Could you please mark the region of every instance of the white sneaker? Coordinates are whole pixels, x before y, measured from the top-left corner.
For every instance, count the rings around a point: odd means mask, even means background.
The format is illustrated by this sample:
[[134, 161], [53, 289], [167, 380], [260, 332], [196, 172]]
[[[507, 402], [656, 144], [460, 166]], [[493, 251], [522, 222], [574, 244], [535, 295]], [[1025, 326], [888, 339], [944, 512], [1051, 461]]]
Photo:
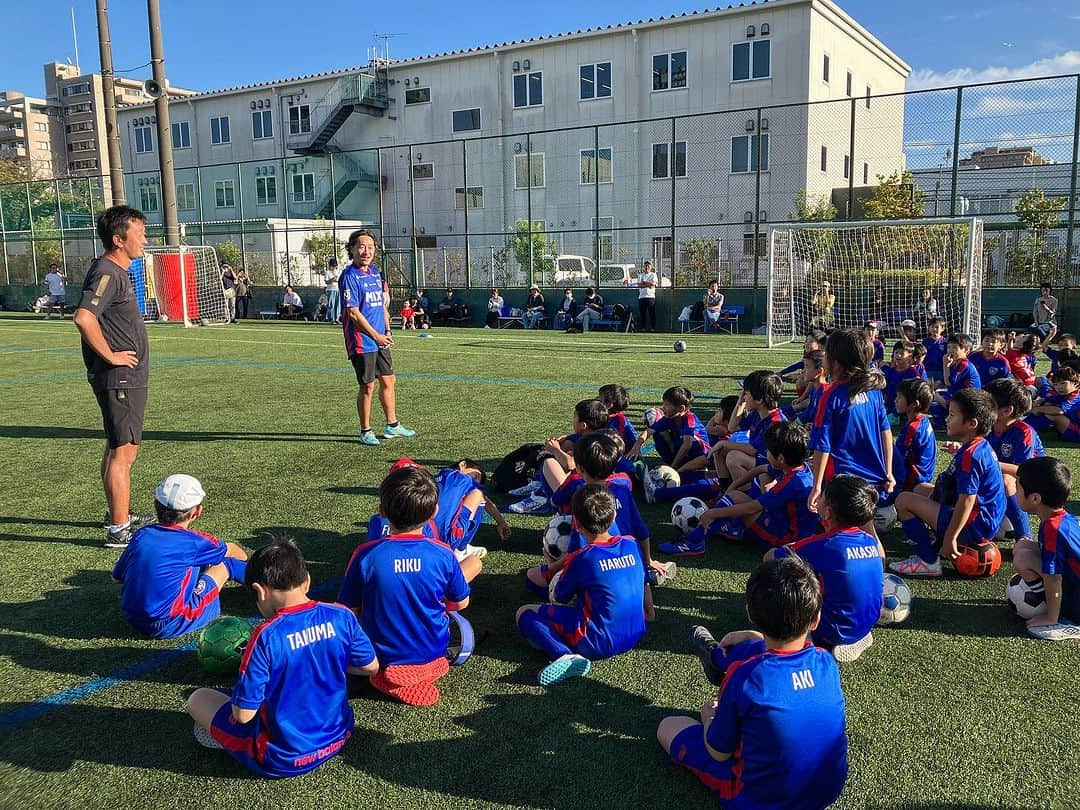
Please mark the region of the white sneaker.
[[651, 583], [658, 587], [676, 578], [677, 570], [677, 564], [673, 561], [665, 563], [660, 563], [658, 567], [650, 567], [649, 571]]
[[541, 489], [542, 485], [539, 481], [533, 480], [522, 486], [511, 490], [507, 493], [513, 497], [523, 498], [532, 494]]
[[488, 551], [487, 547], [476, 546], [469, 544], [464, 549], [454, 550], [456, 558], [460, 562], [469, 557], [472, 556], [482, 559], [487, 555]]
[[926, 563], [917, 555], [913, 555], [905, 559], [891, 562], [887, 566], [891, 572], [905, 576], [928, 577], [940, 577], [942, 573], [942, 566], [939, 558], [932, 563]]
[[841, 663], [849, 663], [858, 659], [865, 650], [873, 644], [873, 638], [872, 633], [868, 633], [866, 636], [850, 644], [840, 644], [835, 646], [832, 651], [834, 658]]
[[518, 514], [547, 514], [550, 510], [549, 498], [534, 494], [527, 497], [523, 500], [512, 504], [508, 507], [511, 512]]
[[587, 675], [591, 668], [591, 662], [581, 655], [567, 654], [551, 662], [540, 671], [538, 681], [541, 686], [550, 686], [568, 678]]
[[1059, 641], [1080, 639], [1080, 626], [1064, 622], [1060, 622], [1056, 624], [1031, 628], [1027, 629], [1028, 634], [1036, 638], [1049, 641]]
[[211, 749], [223, 749], [223, 746], [204, 728], [198, 723], [194, 723], [193, 733], [196, 741], [203, 747]]

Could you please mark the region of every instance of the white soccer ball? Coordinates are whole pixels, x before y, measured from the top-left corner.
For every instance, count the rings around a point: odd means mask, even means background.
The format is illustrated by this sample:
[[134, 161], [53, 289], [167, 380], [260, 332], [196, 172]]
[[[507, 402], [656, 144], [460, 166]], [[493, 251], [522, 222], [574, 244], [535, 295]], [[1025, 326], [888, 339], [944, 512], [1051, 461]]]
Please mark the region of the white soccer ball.
[[669, 488], [681, 486], [681, 478], [678, 472], [672, 467], [666, 465], [662, 465], [649, 472], [655, 488]]
[[657, 407], [646, 408], [644, 412], [644, 423], [647, 428], [651, 428], [655, 422], [663, 417], [663, 412], [661, 408]]
[[561, 570], [553, 575], [549, 583], [548, 592], [549, 601], [553, 604], [564, 604], [557, 601], [555, 595], [557, 585], [561, 578], [563, 571]]
[[874, 524], [875, 528], [879, 533], [888, 531], [894, 527], [897, 521], [897, 512], [895, 506], [891, 505], [877, 507], [874, 517]]
[[542, 552], [545, 558], [549, 563], [560, 559], [567, 553], [573, 531], [571, 515], [557, 515], [551, 518], [542, 538]]
[[1017, 573], [1010, 578], [1005, 590], [1006, 600], [1010, 608], [1016, 615], [1025, 620], [1044, 612], [1046, 608], [1045, 599], [1045, 590], [1041, 580], [1037, 585], [1031, 585], [1024, 581], [1023, 577]]
[[1002, 521], [995, 538], [1000, 541], [1004, 541], [1009, 539], [1008, 534], [1014, 531], [1014, 527], [1010, 520], [1007, 517], [1002, 519]]
[[882, 625], [896, 624], [902, 622], [910, 615], [911, 609], [912, 595], [910, 589], [903, 579], [893, 574], [886, 574], [883, 579], [883, 592], [882, 607], [877, 624]]
[[701, 517], [709, 507], [697, 497], [686, 497], [677, 501], [672, 508], [671, 521], [673, 525], [685, 534], [698, 527]]

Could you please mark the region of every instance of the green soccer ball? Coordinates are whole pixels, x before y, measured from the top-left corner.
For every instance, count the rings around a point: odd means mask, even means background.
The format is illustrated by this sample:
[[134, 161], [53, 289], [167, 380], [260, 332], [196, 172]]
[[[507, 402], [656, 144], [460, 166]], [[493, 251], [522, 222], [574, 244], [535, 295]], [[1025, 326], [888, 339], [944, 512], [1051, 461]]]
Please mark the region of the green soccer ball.
[[198, 661], [207, 672], [217, 675], [229, 675], [237, 673], [244, 650], [251, 634], [251, 628], [247, 621], [233, 616], [224, 616], [216, 619], [201, 630], [197, 638], [195, 655]]

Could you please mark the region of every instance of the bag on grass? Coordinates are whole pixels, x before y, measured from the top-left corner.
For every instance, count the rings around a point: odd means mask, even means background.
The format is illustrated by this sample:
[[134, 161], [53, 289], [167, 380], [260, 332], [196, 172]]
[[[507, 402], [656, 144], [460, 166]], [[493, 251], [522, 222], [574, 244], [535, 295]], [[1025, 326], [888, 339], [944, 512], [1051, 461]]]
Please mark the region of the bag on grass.
[[498, 490], [505, 493], [524, 485], [534, 478], [541, 462], [540, 457], [544, 446], [539, 443], [526, 443], [505, 456], [494, 471], [492, 478], [495, 486]]

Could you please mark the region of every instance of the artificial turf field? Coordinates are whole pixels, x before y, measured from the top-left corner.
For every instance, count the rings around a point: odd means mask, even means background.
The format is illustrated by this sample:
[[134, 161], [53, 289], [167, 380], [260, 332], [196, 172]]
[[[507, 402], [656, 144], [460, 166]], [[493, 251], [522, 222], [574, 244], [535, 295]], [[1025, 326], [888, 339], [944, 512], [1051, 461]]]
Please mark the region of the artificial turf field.
[[[475, 542], [491, 548], [467, 614], [483, 639], [472, 659], [441, 682], [443, 698], [436, 707], [417, 709], [390, 702], [360, 683], [353, 699], [358, 731], [341, 755], [305, 777], [273, 783], [252, 778], [224, 754], [196, 746], [182, 696], [191, 685], [218, 685], [178, 643], [137, 639], [121, 617], [110, 572], [119, 552], [101, 547], [100, 417], [84, 375], [72, 322], [0, 319], [0, 794], [3, 807], [361, 807], [396, 808], [488, 806], [611, 808], [711, 806], [715, 801], [694, 777], [669, 763], [654, 739], [657, 722], [671, 712], [692, 712], [713, 692], [686, 645], [689, 626], [703, 622], [718, 633], [747, 626], [741, 592], [760, 550], [714, 542], [705, 556], [680, 561], [677, 581], [656, 591], [657, 618], [635, 651], [595, 665], [590, 676], [545, 690], [535, 684], [542, 658], [515, 632], [514, 610], [530, 599], [518, 573], [536, 560], [544, 518], [509, 516], [514, 535], [504, 544], [486, 524]], [[327, 325], [247, 323], [222, 329], [151, 328], [152, 376], [143, 447], [133, 477], [134, 506], [148, 511], [155, 483], [171, 471], [195, 474], [210, 494], [197, 528], [253, 548], [273, 533], [294, 536], [305, 553], [316, 589], [339, 577], [375, 506], [377, 486], [389, 462], [404, 454], [435, 467], [469, 454], [490, 470], [511, 448], [568, 431], [572, 405], [609, 381], [631, 388], [634, 424], [668, 385], [684, 384], [700, 395], [695, 410], [707, 419], [716, 397], [736, 391], [735, 381], [756, 368], [781, 368], [799, 355], [795, 349], [764, 350], [760, 338], [690, 336], [687, 354], [672, 353], [670, 336], [439, 329], [423, 340], [415, 332], [396, 335], [400, 418], [420, 436], [365, 449], [356, 441], [355, 384], [338, 329]], [[860, 660], [843, 668], [852, 767], [841, 807], [1074, 807], [1080, 770], [1080, 645], [1029, 640], [1002, 601], [1009, 556], [992, 580], [914, 582], [913, 615], [900, 627], [875, 630], [876, 643]], [[250, 617], [255, 606], [241, 588], [231, 586], [223, 594], [223, 612]], [[655, 542], [671, 537], [666, 510], [642, 505]], [[1080, 462], [1080, 453], [1049, 440], [1047, 451]], [[897, 530], [883, 539], [893, 556], [906, 550]]]

